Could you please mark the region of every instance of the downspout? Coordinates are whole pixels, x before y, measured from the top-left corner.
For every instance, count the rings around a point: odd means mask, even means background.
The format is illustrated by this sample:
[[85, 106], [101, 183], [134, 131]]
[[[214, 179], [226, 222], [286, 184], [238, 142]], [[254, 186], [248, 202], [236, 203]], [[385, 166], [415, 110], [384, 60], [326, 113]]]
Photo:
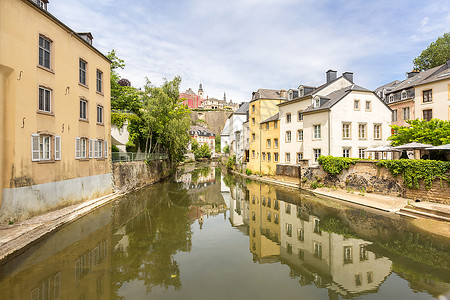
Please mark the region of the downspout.
[[330, 114], [331, 110], [329, 110], [328, 113], [328, 155], [331, 155], [331, 131]]
[[259, 145], [260, 143], [259, 148], [259, 153], [260, 169], [260, 175], [262, 172], [262, 168], [261, 163], [262, 165], [261, 160], [262, 160], [261, 145], [261, 127], [259, 122], [259, 138], [260, 142]]

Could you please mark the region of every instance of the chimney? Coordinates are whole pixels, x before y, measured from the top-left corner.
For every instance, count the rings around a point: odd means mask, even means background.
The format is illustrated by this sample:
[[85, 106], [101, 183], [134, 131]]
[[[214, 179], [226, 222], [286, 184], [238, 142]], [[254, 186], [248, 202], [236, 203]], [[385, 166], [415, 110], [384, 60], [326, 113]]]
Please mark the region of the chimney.
[[343, 75], [343, 77], [347, 79], [351, 82], [353, 83], [353, 72], [344, 72]]
[[337, 71], [331, 70], [331, 69], [326, 72], [326, 81], [327, 79], [326, 83], [330, 83], [332, 81], [336, 79], [337, 75]]
[[283, 89], [281, 89], [280, 92], [280, 97], [285, 98], [286, 98], [287, 94], [285, 90]]
[[406, 74], [407, 78], [411, 78], [415, 76], [417, 74], [421, 72], [417, 70], [412, 70], [411, 72], [407, 72]]

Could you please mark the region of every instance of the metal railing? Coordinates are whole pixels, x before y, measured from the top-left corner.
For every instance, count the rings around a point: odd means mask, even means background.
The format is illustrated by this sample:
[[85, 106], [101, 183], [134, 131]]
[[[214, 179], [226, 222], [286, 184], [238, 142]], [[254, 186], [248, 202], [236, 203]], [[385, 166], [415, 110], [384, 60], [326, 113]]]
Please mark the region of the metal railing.
[[168, 155], [164, 153], [152, 153], [148, 154], [144, 153], [124, 152], [112, 152], [111, 154], [112, 162], [128, 162], [139, 161], [154, 160], [158, 160], [167, 159]]

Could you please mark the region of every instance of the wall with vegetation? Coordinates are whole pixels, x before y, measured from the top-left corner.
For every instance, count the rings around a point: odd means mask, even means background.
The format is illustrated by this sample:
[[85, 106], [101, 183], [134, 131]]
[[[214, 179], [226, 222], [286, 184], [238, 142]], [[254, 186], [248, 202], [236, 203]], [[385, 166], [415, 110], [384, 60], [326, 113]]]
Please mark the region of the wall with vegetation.
[[114, 184], [116, 189], [124, 192], [155, 183], [168, 176], [169, 176], [172, 166], [169, 160], [161, 160], [145, 162], [141, 161], [135, 162], [121, 162], [113, 163], [113, 174]]

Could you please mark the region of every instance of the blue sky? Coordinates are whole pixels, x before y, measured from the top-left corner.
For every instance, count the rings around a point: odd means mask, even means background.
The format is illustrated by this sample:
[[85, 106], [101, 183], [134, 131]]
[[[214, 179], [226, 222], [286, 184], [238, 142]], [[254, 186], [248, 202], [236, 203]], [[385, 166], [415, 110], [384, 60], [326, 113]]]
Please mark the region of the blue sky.
[[177, 75], [182, 75], [182, 91], [190, 87], [197, 91], [200, 81], [208, 97], [222, 98], [224, 93], [235, 102], [249, 101], [252, 92], [260, 88], [286, 89], [295, 88], [301, 84], [317, 86], [325, 82], [325, 73], [329, 68], [338, 71], [338, 75], [346, 71], [354, 72], [355, 83], [371, 89], [395, 79], [405, 79], [405, 72], [412, 70], [412, 60], [436, 38], [450, 31], [450, 0], [424, 1], [382, 1], [258, 0], [188, 0], [184, 1], [168, 0], [135, 0], [131, 1], [89, 0], [51, 0], [48, 6], [49, 11], [74, 30], [80, 32], [91, 31], [94, 37], [94, 46], [105, 54], [112, 49], [116, 50], [119, 57], [125, 60], [126, 68], [120, 72], [121, 76], [130, 80], [133, 86], [139, 87], [143, 85], [147, 76], [153, 84], [159, 85], [164, 77], [170, 79]]

